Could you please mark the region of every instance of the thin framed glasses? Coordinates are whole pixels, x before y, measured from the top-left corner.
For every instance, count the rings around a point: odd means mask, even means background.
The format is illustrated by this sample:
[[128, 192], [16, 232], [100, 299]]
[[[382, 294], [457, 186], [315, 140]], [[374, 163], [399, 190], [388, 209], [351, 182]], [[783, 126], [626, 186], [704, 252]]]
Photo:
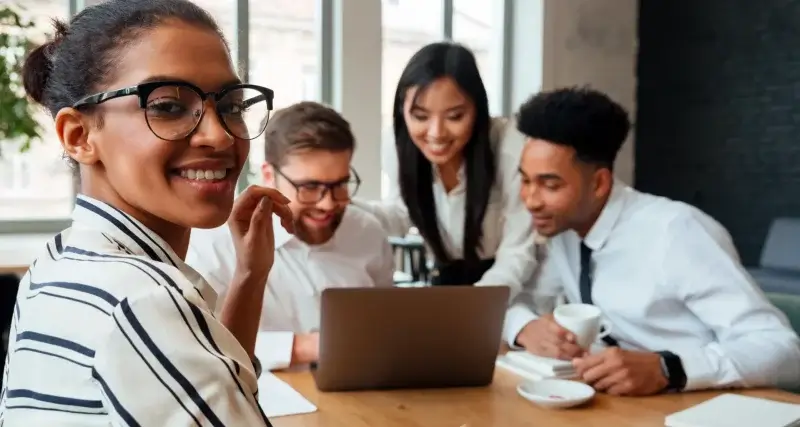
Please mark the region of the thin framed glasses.
[[227, 133], [236, 138], [247, 140], [255, 139], [263, 133], [273, 108], [274, 92], [269, 88], [248, 84], [237, 84], [229, 86], [217, 92], [205, 92], [193, 84], [182, 81], [154, 81], [116, 90], [94, 94], [81, 99], [72, 106], [77, 109], [85, 106], [98, 105], [111, 99], [134, 95], [138, 96], [139, 106], [143, 109], [148, 127], [156, 137], [169, 141], [174, 141], [184, 139], [193, 133], [202, 119], [205, 113], [207, 99], [213, 99], [216, 114]]
[[278, 168], [273, 165], [274, 171], [293, 186], [297, 193], [297, 201], [304, 204], [315, 204], [323, 200], [329, 192], [333, 200], [343, 202], [348, 201], [356, 194], [361, 183], [360, 178], [355, 170], [351, 167], [351, 176], [346, 179], [336, 182], [306, 181], [295, 181], [288, 177]]

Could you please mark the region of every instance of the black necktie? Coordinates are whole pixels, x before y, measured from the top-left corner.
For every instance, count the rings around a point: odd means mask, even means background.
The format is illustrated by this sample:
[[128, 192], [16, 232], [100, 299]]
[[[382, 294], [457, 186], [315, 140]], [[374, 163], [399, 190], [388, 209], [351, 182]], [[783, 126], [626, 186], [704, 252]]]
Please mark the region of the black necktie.
[[591, 255], [592, 251], [585, 243], [581, 242], [580, 247], [580, 272], [579, 279], [581, 299], [584, 304], [593, 304], [591, 295], [592, 287]]
[[[581, 301], [585, 304], [593, 304], [592, 295], [592, 283], [593, 281], [591, 260], [592, 250], [583, 242], [580, 243], [580, 273], [579, 278]], [[618, 346], [618, 341], [609, 335], [602, 338], [605, 343], [611, 346]]]

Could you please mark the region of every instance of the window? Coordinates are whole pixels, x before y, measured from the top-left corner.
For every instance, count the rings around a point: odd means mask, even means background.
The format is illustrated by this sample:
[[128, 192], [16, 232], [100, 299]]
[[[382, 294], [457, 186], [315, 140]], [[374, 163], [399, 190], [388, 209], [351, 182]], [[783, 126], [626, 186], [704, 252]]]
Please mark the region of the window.
[[[268, 87], [275, 92], [274, 110], [283, 108], [303, 100], [318, 100], [319, 88], [319, 49], [317, 29], [317, 0], [260, 0], [250, 2], [250, 27], [249, 78], [250, 82]], [[250, 163], [250, 171], [259, 171], [264, 160], [264, 138], [259, 138], [251, 142]]]
[[[385, 136], [392, 123], [392, 111], [396, 87], [402, 72], [411, 56], [426, 44], [443, 39], [443, 1], [421, 0], [383, 0], [382, 9], [382, 35], [383, 39], [382, 52], [382, 127]], [[387, 176], [382, 174], [381, 181], [381, 194], [386, 197], [388, 186]]]
[[[21, 154], [18, 143], [11, 141], [0, 141], [0, 217], [0, 221], [25, 220], [63, 219], [71, 214], [74, 195], [71, 170], [63, 159], [61, 147], [54, 129], [53, 120], [48, 113], [40, 109], [35, 118], [40, 124], [40, 139], [32, 143], [29, 151]], [[46, 41], [48, 34], [52, 33], [51, 17], [66, 19], [68, 15], [68, 2], [64, 0], [26, 0], [21, 11], [22, 18], [35, 24], [28, 34], [37, 44]]]
[[383, 127], [387, 130], [392, 124], [392, 108], [396, 87], [400, 76], [410, 57], [426, 44], [443, 39], [443, 9], [441, 1], [423, 0], [400, 0], [394, 1], [384, 0], [382, 10], [383, 55], [382, 68], [382, 105]]
[[471, 49], [475, 55], [482, 78], [491, 99], [501, 88], [497, 81], [495, 62], [500, 56], [490, 54], [494, 36], [493, 30], [502, 30], [492, 28], [493, 16], [497, 7], [502, 4], [484, 0], [453, 0], [453, 40], [463, 44]]

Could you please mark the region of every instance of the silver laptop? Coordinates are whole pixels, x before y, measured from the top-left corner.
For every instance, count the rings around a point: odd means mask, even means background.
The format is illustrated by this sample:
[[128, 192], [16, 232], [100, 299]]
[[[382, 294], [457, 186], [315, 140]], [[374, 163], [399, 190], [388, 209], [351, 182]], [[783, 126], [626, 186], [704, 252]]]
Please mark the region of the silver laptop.
[[484, 386], [490, 384], [494, 375], [495, 361], [500, 347], [502, 330], [510, 292], [507, 286], [443, 286], [439, 287], [404, 288], [331, 288], [323, 291], [321, 298], [320, 358], [312, 370], [318, 389], [322, 391], [342, 391], [411, 388], [427, 388]]

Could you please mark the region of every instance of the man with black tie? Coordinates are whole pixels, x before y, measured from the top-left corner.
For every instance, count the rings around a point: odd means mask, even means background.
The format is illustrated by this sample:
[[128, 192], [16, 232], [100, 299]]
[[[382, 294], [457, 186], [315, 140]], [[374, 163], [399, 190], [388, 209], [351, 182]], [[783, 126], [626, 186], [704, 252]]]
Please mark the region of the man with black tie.
[[[612, 170], [616, 156], [631, 127], [626, 110], [602, 93], [584, 88], [567, 88], [537, 94], [521, 106], [517, 128], [528, 137], [520, 160], [521, 196], [532, 216], [538, 234], [547, 237], [546, 257], [537, 280], [516, 299], [508, 314], [504, 335], [512, 347], [522, 347], [534, 354], [572, 360], [580, 377], [598, 390], [621, 395], [647, 395], [661, 392], [729, 387], [800, 386], [800, 341], [783, 314], [771, 305], [741, 265], [730, 235], [719, 223], [691, 205], [639, 192], [614, 178]], [[575, 344], [575, 337], [556, 323], [541, 307], [559, 297], [571, 302], [595, 304], [612, 327], [604, 349], [589, 354]]]

